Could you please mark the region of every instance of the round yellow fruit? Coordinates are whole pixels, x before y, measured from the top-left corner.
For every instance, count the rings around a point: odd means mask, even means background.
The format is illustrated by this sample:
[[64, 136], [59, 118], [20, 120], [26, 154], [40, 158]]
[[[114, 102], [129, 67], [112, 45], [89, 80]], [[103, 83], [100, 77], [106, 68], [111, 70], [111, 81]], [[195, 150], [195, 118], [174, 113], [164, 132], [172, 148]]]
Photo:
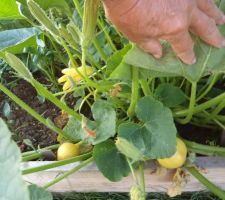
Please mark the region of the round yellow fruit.
[[181, 139], [177, 138], [177, 144], [176, 149], [177, 149], [176, 153], [172, 156], [168, 158], [162, 159], [158, 159], [159, 164], [164, 167], [170, 169], [175, 169], [180, 167], [183, 166], [186, 160], [187, 154], [187, 148], [185, 144]]
[[63, 160], [67, 159], [80, 155], [80, 145], [78, 144], [68, 143], [64, 143], [58, 148], [57, 155], [57, 160]]

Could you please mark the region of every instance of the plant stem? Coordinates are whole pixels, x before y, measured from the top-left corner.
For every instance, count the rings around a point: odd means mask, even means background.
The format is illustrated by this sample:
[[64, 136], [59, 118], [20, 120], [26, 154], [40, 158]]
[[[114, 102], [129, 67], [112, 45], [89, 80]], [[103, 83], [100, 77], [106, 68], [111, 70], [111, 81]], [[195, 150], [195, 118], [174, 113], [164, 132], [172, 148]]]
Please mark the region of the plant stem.
[[151, 91], [147, 81], [145, 80], [140, 80], [140, 84], [142, 89], [145, 96], [152, 96], [153, 95]]
[[139, 185], [139, 181], [137, 176], [131, 163], [128, 157], [127, 160], [127, 161], [132, 174], [134, 180], [137, 185]]
[[47, 189], [49, 187], [57, 183], [67, 177], [71, 175], [87, 165], [92, 162], [93, 162], [93, 157], [90, 158], [82, 162], [81, 163], [81, 164], [66, 172], [58, 176], [52, 181], [44, 185], [43, 188]]
[[224, 108], [225, 106], [225, 99], [222, 101], [221, 101], [213, 111], [214, 112], [211, 112], [207, 119], [207, 121], [211, 121], [210, 120], [215, 118], [217, 114], [218, 115]]
[[93, 152], [90, 152], [79, 156], [77, 156], [73, 158], [68, 159], [60, 161], [56, 161], [48, 164], [39, 166], [26, 169], [22, 170], [22, 174], [24, 175], [34, 173], [41, 171], [42, 171], [54, 168], [65, 165], [73, 163], [79, 161], [85, 160], [91, 157], [92, 153]]
[[139, 71], [137, 67], [132, 66], [132, 87], [131, 102], [127, 112], [128, 117], [131, 118], [132, 118], [135, 112], [135, 108], [138, 100], [139, 94]]
[[[201, 112], [209, 108], [210, 108], [219, 103], [223, 100], [224, 100], [225, 96], [225, 93], [223, 93], [214, 98], [210, 100], [195, 107], [193, 113], [194, 114]], [[187, 116], [187, 115], [189, 111], [188, 109], [184, 109], [186, 110], [182, 110], [180, 111], [174, 112], [174, 117], [182, 117]]]
[[45, 118], [44, 118], [29, 106], [19, 98], [15, 95], [3, 85], [0, 82], [0, 90], [1, 90], [8, 96], [23, 109], [27, 112], [33, 117], [41, 123], [43, 124], [54, 132], [55, 132], [62, 136], [66, 138], [71, 139], [70, 137], [59, 128], [57, 127], [53, 124], [49, 124]]
[[213, 76], [212, 80], [211, 80], [209, 85], [208, 86], [196, 100], [196, 102], [200, 101], [201, 99], [205, 97], [212, 88], [218, 79], [219, 75], [217, 74]]
[[191, 94], [189, 106], [188, 112], [186, 118], [182, 120], [179, 120], [180, 123], [185, 124], [186, 124], [190, 122], [194, 113], [194, 109], [196, 101], [196, 96], [197, 84], [198, 83], [194, 82], [192, 84], [191, 90]]
[[97, 23], [99, 28], [104, 32], [106, 39], [108, 42], [112, 50], [115, 52], [117, 51], [117, 49], [112, 40], [111, 39], [110, 35], [108, 33], [104, 27], [104, 25], [101, 20], [98, 19]]
[[94, 38], [93, 41], [93, 43], [95, 47], [100, 55], [102, 59], [105, 63], [107, 62], [108, 58], [101, 46], [98, 41], [97, 38]]
[[189, 150], [195, 153], [201, 154], [203, 155], [214, 156], [218, 156], [225, 157], [225, 148], [221, 147], [205, 145], [200, 144], [186, 140], [183, 140], [187, 146]]
[[225, 192], [220, 188], [211, 182], [207, 179], [200, 173], [196, 167], [186, 167], [187, 170], [197, 179], [208, 189], [213, 193], [218, 196], [221, 200], [225, 200]]
[[146, 193], [145, 192], [145, 177], [144, 173], [143, 162], [140, 162], [139, 167], [140, 176], [141, 180], [141, 184], [142, 192]]
[[[95, 37], [93, 40], [93, 43], [99, 54], [100, 54], [103, 61], [106, 62], [108, 58], [107, 57], [107, 56], [101, 47], [97, 39]], [[83, 11], [78, 0], [73, 0], [76, 10], [77, 10], [80, 17], [81, 18], [83, 18]]]
[[37, 152], [35, 153], [34, 153], [30, 155], [23, 157], [22, 158], [22, 162], [26, 162], [37, 159], [41, 158], [43, 154], [41, 152]]
[[60, 145], [58, 144], [54, 144], [56, 145], [52, 145], [44, 148], [38, 149], [34, 151], [30, 151], [22, 153], [22, 155], [23, 157], [31, 155], [34, 153], [39, 152], [37, 151], [51, 150], [57, 149]]

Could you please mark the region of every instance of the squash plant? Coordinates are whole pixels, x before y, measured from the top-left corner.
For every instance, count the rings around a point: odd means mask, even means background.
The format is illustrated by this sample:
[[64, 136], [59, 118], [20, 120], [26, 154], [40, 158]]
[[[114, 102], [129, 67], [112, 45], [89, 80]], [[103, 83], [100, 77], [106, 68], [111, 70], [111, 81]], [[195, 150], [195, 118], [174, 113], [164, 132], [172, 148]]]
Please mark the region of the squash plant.
[[[28, 174], [80, 161], [79, 165], [48, 183], [43, 188], [47, 188], [89, 164], [94, 162], [105, 177], [112, 181], [118, 181], [132, 173], [134, 180], [134, 185], [131, 189], [131, 199], [145, 199], [145, 182], [143, 164], [149, 160], [161, 161], [172, 158], [179, 150], [181, 145], [184, 150], [182, 161], [178, 166], [187, 170], [209, 189], [221, 198], [225, 200], [225, 192], [203, 177], [194, 165], [193, 160], [189, 159], [184, 163], [186, 156], [186, 146], [191, 155], [195, 154], [225, 156], [225, 148], [203, 145], [184, 140], [180, 146], [179, 134], [176, 128], [175, 122], [183, 124], [197, 124], [201, 126], [224, 128], [225, 117], [222, 111], [225, 106], [224, 91], [214, 92], [215, 86], [218, 82], [223, 81], [223, 74], [225, 67], [224, 57], [225, 49], [216, 49], [209, 46], [194, 36], [195, 44], [195, 51], [199, 60], [193, 66], [184, 65], [175, 55], [168, 44], [164, 42], [164, 55], [161, 60], [156, 60], [150, 55], [145, 53], [133, 44], [130, 43], [108, 24], [101, 9], [99, 10], [100, 0], [89, 0], [81, 1], [75, 0], [67, 2], [63, 1], [17, 0], [18, 5], [13, 12], [8, 12], [8, 19], [14, 15], [28, 22], [33, 27], [26, 31], [28, 36], [14, 44], [9, 42], [1, 48], [0, 55], [18, 74], [22, 78], [29, 82], [36, 90], [39, 95], [49, 100], [70, 117], [64, 129], [58, 128], [50, 119], [46, 119], [26, 104], [0, 82], [0, 89], [26, 111], [40, 122], [59, 135], [61, 140], [91, 147], [85, 152], [77, 156], [71, 157], [38, 167], [23, 170], [22, 174]], [[31, 46], [29, 42], [36, 45], [40, 40], [44, 43], [52, 42], [54, 50], [64, 65], [63, 74], [59, 81], [64, 83], [63, 90], [57, 93], [52, 93], [43, 85], [34, 78], [27, 65], [14, 55], [22, 53], [21, 49]], [[44, 149], [22, 153], [22, 160], [27, 161], [40, 158]], [[23, 199], [29, 198], [27, 188], [23, 185], [18, 167], [20, 160], [19, 152], [16, 158], [17, 167], [18, 187], [25, 191]], [[64, 98], [71, 93], [78, 99], [74, 108], [67, 106]], [[2, 124], [4, 140], [0, 141], [4, 145], [9, 142], [14, 149], [15, 145], [10, 141], [5, 125]], [[11, 0], [0, 3], [6, 7], [10, 4], [16, 6], [16, 1]], [[225, 10], [225, 0], [217, 0], [221, 10]], [[8, 181], [8, 173], [3, 173], [4, 178]], [[220, 31], [225, 34], [225, 27], [221, 26]], [[89, 111], [85, 114], [81, 111], [84, 107]], [[6, 160], [5, 154], [1, 154], [1, 160]], [[32, 33], [34, 34], [38, 40], [34, 40]], [[1, 191], [0, 196], [3, 196], [5, 191]], [[6, 168], [13, 165], [7, 164]], [[58, 146], [48, 148], [58, 148]]]

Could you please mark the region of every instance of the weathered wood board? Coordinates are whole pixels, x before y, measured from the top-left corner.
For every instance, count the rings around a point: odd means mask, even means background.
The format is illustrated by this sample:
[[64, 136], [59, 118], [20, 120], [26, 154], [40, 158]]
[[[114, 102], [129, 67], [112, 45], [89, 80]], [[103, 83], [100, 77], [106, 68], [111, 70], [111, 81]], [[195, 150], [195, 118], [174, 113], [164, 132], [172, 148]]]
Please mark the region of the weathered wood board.
[[[114, 183], [109, 181], [99, 172], [94, 164], [93, 164], [72, 175], [60, 182], [49, 188], [50, 191], [59, 192], [67, 192], [71, 191], [84, 192], [128, 192], [133, 183], [132, 176], [126, 177], [122, 181]], [[225, 189], [225, 158], [207, 157], [199, 157], [196, 161], [197, 166], [204, 169], [202, 172], [207, 178], [217, 185], [224, 189]], [[174, 173], [174, 171], [169, 171], [163, 175], [157, 175], [157, 173], [154, 173], [156, 168], [154, 163], [152, 161], [146, 165], [145, 169], [146, 183], [146, 192], [166, 192], [171, 185], [171, 181]], [[41, 186], [50, 181], [56, 177], [60, 174], [68, 170], [77, 165], [76, 163], [68, 165], [45, 171], [27, 175], [24, 176], [24, 180], [25, 180], [29, 183], [34, 183]], [[195, 179], [194, 177], [190, 176], [188, 182], [185, 186], [183, 191], [198, 191], [205, 190], [204, 186]], [[23, 169], [41, 165], [45, 164], [50, 162], [40, 162], [31, 162], [23, 163], [21, 167]]]

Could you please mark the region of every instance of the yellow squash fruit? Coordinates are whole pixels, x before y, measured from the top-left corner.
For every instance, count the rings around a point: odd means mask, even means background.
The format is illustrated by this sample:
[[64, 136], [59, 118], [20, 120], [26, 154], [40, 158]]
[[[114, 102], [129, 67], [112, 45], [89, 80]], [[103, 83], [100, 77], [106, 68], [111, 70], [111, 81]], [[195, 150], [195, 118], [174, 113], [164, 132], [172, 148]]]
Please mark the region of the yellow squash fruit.
[[176, 153], [172, 156], [168, 158], [162, 159], [158, 159], [159, 164], [163, 167], [170, 169], [175, 169], [183, 166], [186, 160], [187, 154], [187, 148], [185, 144], [181, 139], [177, 138], [177, 140]]
[[79, 144], [67, 143], [69, 142], [61, 144], [59, 148], [58, 147], [57, 156], [57, 160], [63, 160], [67, 159], [80, 155], [80, 146]]

